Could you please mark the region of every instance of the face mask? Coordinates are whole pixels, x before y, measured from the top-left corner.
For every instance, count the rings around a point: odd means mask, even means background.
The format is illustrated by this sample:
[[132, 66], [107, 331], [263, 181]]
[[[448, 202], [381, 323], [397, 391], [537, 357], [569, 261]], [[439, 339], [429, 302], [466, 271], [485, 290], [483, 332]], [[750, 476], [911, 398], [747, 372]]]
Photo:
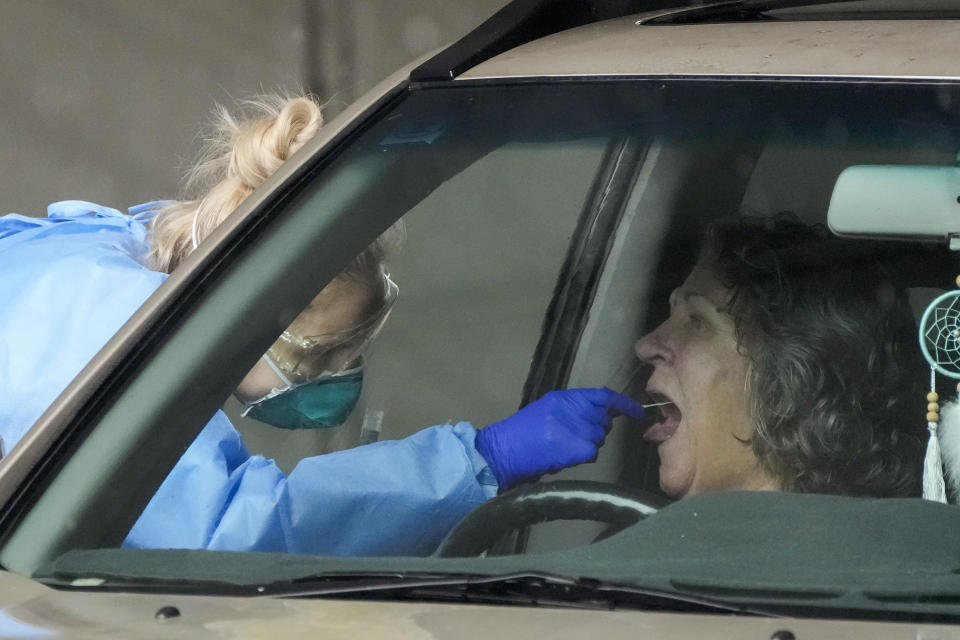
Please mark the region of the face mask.
[[308, 429], [337, 427], [343, 424], [357, 404], [362, 390], [363, 367], [356, 368], [290, 388], [248, 406], [242, 414], [276, 427], [287, 429]]

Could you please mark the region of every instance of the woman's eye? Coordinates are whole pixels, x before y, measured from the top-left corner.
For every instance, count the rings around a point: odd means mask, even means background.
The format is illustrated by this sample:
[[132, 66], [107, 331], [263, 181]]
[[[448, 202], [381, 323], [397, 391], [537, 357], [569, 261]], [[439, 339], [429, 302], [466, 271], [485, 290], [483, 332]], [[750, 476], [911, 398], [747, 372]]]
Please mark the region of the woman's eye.
[[696, 330], [700, 330], [704, 328], [706, 324], [703, 319], [699, 316], [695, 314], [690, 314], [688, 317], [688, 322], [691, 327]]

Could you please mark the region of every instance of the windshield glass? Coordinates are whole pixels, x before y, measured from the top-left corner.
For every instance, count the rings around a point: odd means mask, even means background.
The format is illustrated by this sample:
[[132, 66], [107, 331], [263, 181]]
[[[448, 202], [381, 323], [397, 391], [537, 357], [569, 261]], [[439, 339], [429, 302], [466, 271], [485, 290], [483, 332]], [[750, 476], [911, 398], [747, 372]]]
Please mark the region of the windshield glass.
[[764, 14], [777, 18], [794, 20], [799, 19], [869, 19], [899, 17], [910, 19], [937, 18], [955, 17], [960, 8], [960, 4], [955, 0], [927, 0], [920, 2], [905, 0], [849, 0], [842, 2], [811, 3], [806, 6], [801, 6], [770, 10]]
[[[416, 90], [382, 115], [303, 186], [206, 295], [212, 312], [198, 311], [92, 426], [0, 552], [4, 565], [61, 584], [147, 584], [175, 590], [196, 584], [308, 591], [332, 576], [514, 575], [531, 572], [801, 615], [831, 611], [854, 617], [957, 616], [956, 507], [922, 499], [927, 439], [956, 394], [956, 312], [949, 306], [959, 265], [937, 212], [957, 206], [960, 88], [950, 85], [853, 82], [623, 80], [503, 86], [467, 83]], [[339, 278], [325, 289], [290, 265], [330, 262], [345, 237], [390, 241], [370, 280]], [[918, 342], [918, 325], [933, 300], [941, 300], [922, 331], [940, 367], [933, 374]], [[255, 370], [275, 378], [258, 392], [248, 390]], [[943, 452], [948, 472], [957, 464], [945, 434]], [[946, 498], [956, 497], [947, 473]]]

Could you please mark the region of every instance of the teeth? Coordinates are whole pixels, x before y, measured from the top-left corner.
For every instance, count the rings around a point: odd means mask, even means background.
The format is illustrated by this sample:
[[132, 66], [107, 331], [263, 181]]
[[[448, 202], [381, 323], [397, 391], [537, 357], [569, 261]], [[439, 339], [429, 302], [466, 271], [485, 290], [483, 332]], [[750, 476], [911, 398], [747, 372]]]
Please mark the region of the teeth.
[[671, 403], [671, 401], [665, 395], [658, 393], [644, 390], [640, 394], [639, 401], [646, 406], [658, 406]]
[[672, 404], [670, 403], [656, 403], [654, 404], [644, 405], [646, 410], [645, 415], [652, 423], [659, 423], [666, 420], [666, 415], [662, 412], [662, 407], [667, 404]]

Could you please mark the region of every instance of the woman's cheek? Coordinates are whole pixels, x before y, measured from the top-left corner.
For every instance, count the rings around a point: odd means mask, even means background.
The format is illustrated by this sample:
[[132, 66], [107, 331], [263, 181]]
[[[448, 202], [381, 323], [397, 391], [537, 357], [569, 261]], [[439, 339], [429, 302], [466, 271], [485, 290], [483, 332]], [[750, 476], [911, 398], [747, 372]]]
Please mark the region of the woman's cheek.
[[688, 494], [696, 479], [698, 463], [698, 454], [694, 434], [688, 429], [685, 416], [679, 427], [672, 437], [659, 445], [658, 452], [660, 459], [660, 472], [659, 476], [661, 490], [672, 498], [681, 498]]

